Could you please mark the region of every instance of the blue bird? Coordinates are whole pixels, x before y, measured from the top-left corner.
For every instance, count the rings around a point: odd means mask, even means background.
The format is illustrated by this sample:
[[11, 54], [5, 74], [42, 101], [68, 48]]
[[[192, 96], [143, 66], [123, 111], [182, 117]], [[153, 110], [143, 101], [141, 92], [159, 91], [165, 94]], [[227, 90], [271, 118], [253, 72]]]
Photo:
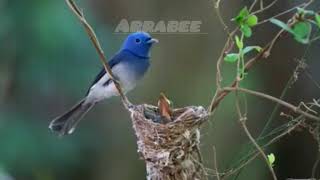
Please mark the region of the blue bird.
[[[153, 44], [158, 42], [158, 40], [153, 38], [146, 32], [137, 32], [129, 35], [124, 42], [119, 52], [115, 54], [111, 60], [108, 63], [115, 77], [119, 81], [124, 93], [125, 93], [133, 89], [138, 81], [142, 78], [148, 69], [150, 64], [149, 60], [150, 58], [150, 50]], [[108, 74], [103, 67], [88, 90], [85, 97], [68, 111], [54, 119], [50, 124], [49, 128], [60, 135], [66, 135], [72, 133], [78, 123], [84, 116], [95, 104], [113, 96], [117, 96], [118, 92]]]

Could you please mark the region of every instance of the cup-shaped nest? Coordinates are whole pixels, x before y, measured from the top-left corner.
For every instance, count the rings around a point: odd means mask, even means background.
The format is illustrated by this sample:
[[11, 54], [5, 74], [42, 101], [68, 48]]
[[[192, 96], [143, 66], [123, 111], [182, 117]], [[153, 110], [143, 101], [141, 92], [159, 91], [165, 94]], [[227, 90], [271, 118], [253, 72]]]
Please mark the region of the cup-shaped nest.
[[[158, 108], [150, 105], [139, 105], [131, 111], [131, 115], [135, 132], [138, 139], [137, 143], [138, 145], [138, 151], [147, 164], [148, 179], [177, 179], [177, 175], [182, 179], [181, 177], [189, 177], [187, 179], [194, 177], [193, 179], [199, 179], [199, 174], [201, 166], [201, 159], [198, 147], [200, 139], [199, 126], [208, 120], [208, 112], [202, 107], [191, 106], [172, 110], [170, 121], [161, 116]], [[169, 178], [170, 175], [174, 178]]]

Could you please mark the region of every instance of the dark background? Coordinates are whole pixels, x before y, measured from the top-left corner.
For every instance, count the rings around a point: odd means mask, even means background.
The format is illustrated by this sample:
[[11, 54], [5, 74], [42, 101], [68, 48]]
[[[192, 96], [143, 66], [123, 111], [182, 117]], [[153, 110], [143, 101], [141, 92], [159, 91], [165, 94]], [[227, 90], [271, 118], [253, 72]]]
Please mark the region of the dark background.
[[[25, 1], [11, 0], [0, 0], [0, 179], [33, 180], [55, 180], [80, 179], [107, 180], [145, 179], [145, 168], [136, 151], [135, 138], [129, 117], [118, 98], [112, 98], [95, 107], [79, 125], [74, 134], [60, 139], [52, 134], [47, 127], [51, 119], [63, 112], [83, 97], [89, 85], [101, 66], [95, 51], [79, 22], [67, 7], [64, 1], [32, 0]], [[193, 20], [202, 22], [201, 29], [202, 34], [152, 34], [161, 41], [152, 49], [152, 66], [145, 78], [128, 96], [132, 102], [156, 104], [160, 92], [164, 92], [173, 102], [175, 107], [194, 105], [208, 106], [215, 90], [215, 63], [227, 37], [215, 14], [213, 2], [209, 0], [177, 0], [173, 1], [127, 0], [82, 0], [77, 3], [83, 8], [88, 21], [93, 25], [108, 58], [115, 53], [127, 35], [114, 34], [114, 30], [121, 19], [134, 20], [149, 20], [157, 22], [161, 20]], [[220, 106], [217, 113], [203, 129], [201, 146], [207, 168], [213, 169], [213, 144], [217, 149], [219, 169], [222, 171], [234, 162], [240, 149], [248, 140], [237, 121], [233, 96], [228, 96]], [[279, 97], [297, 64], [296, 60], [302, 57], [307, 47], [297, 43], [289, 36], [284, 38], [276, 45], [270, 58], [255, 67], [244, 81], [244, 86]], [[272, 153], [276, 155], [275, 170], [281, 180], [287, 177], [300, 178], [309, 178], [317, 153], [316, 143], [306, 131], [294, 132], [266, 150], [267, 154]], [[258, 135], [268, 118], [275, 104], [248, 95], [248, 125], [254, 136]], [[302, 72], [296, 83], [292, 85], [285, 99], [297, 105], [300, 101], [309, 102], [314, 98], [319, 98], [319, 88]], [[268, 170], [261, 158], [257, 158], [239, 177], [239, 179], [270, 179]], [[316, 82], [320, 82], [319, 43], [315, 43], [309, 49], [305, 58], [308, 64], [307, 70]], [[246, 44], [263, 46], [279, 29], [267, 23], [254, 29], [254, 36]], [[229, 21], [244, 5], [250, 5], [251, 1], [229, 1], [222, 1], [221, 13], [227, 23], [233, 27], [233, 23]], [[304, 1], [291, 1], [281, 1], [258, 18], [265, 19]], [[223, 69], [225, 85], [235, 77], [235, 68], [233, 64], [225, 64]], [[272, 128], [287, 121], [285, 118], [276, 115]], [[314, 9], [319, 9], [319, 4], [315, 3]]]

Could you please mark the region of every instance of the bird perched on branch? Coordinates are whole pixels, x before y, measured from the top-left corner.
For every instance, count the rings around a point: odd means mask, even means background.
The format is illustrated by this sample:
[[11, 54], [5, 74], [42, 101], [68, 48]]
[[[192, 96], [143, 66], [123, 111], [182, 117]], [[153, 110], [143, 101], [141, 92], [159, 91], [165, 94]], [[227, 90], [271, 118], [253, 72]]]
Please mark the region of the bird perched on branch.
[[[146, 32], [138, 32], [128, 35], [119, 52], [114, 55], [113, 57], [108, 63], [116, 79], [120, 84], [125, 93], [133, 89], [138, 81], [142, 78], [148, 69], [150, 64], [149, 60], [150, 58], [150, 50], [153, 44], [158, 42], [158, 40], [153, 38]], [[71, 134], [74, 130], [77, 124], [92, 107], [99, 102], [113, 96], [117, 96], [118, 92], [113, 82], [108, 75], [103, 67], [88, 90], [86, 95], [80, 102], [75, 105], [68, 111], [54, 119], [49, 126], [51, 130], [61, 135]]]

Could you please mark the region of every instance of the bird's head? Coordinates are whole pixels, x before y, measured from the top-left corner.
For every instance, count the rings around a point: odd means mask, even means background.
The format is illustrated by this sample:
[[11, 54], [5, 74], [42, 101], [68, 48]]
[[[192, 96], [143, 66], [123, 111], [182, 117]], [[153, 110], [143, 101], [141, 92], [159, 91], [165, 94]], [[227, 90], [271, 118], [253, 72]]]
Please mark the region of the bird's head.
[[138, 31], [140, 32], [137, 32], [130, 34], [124, 42], [122, 46], [122, 50], [128, 50], [136, 55], [143, 57], [149, 57], [150, 49], [151, 48], [153, 44], [158, 42], [158, 40], [151, 37], [149, 33]]

